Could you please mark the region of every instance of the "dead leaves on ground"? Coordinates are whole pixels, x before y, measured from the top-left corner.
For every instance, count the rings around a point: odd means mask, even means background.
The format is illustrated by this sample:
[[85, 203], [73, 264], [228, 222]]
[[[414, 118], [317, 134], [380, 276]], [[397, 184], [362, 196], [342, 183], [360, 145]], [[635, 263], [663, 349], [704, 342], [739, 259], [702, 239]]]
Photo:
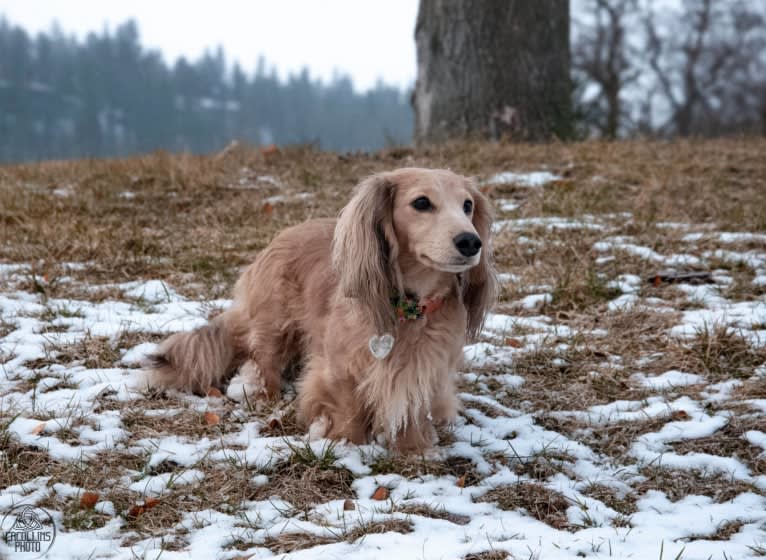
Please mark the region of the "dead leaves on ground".
[[160, 499], [150, 497], [146, 499], [142, 502], [137, 503], [130, 507], [127, 513], [127, 518], [135, 519], [139, 517], [145, 513], [160, 504]]
[[86, 509], [93, 509], [98, 501], [100, 496], [98, 493], [92, 492], [87, 491], [82, 494], [79, 502], [81, 508]]

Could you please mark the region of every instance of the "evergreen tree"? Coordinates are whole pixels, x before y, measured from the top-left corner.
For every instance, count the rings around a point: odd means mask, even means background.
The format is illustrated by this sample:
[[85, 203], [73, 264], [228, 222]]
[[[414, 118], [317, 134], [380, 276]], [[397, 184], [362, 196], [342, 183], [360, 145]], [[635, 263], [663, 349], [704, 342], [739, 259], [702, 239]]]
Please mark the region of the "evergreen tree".
[[31, 37], [23, 30], [0, 18], [0, 162], [61, 158], [122, 156], [162, 149], [203, 153], [221, 149], [234, 139], [256, 144], [313, 143], [329, 150], [374, 150], [391, 143], [409, 143], [412, 126], [411, 112], [403, 92], [380, 83], [370, 92], [358, 93], [347, 76], [335, 76], [328, 85], [311, 77], [307, 68], [282, 81], [262, 57], [250, 76], [239, 64], [229, 65], [222, 47], [205, 52], [197, 61], [180, 58], [169, 67], [158, 52], [143, 48], [137, 23], [130, 20], [113, 29], [89, 34], [85, 41], [77, 41], [55, 26], [48, 32]]

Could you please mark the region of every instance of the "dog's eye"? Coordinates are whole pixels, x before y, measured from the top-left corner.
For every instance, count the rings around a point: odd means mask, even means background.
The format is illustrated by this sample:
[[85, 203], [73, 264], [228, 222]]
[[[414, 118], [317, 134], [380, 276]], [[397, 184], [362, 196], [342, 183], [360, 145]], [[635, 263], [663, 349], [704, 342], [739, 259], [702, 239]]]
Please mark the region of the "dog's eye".
[[411, 206], [418, 211], [422, 212], [427, 211], [433, 208], [430, 200], [426, 197], [419, 197], [412, 202]]
[[469, 214], [472, 212], [473, 206], [473, 202], [470, 200], [465, 200], [463, 206], [464, 213]]

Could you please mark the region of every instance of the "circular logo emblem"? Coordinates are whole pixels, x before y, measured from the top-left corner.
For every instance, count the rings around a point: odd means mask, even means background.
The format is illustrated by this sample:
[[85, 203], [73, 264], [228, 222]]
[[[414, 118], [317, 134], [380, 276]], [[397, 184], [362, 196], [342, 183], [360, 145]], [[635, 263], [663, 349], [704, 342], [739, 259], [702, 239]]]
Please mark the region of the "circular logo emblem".
[[52, 516], [42, 508], [30, 505], [16, 505], [3, 518], [0, 530], [7, 553], [12, 554], [14, 558], [29, 560], [42, 557], [50, 550], [55, 539], [56, 531]]

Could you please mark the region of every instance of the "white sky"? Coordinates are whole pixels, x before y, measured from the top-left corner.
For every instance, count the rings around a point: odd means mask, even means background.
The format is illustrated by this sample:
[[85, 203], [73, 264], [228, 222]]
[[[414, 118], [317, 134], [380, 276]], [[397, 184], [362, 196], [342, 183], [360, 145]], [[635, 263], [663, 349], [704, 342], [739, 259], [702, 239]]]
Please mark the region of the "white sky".
[[230, 62], [237, 59], [248, 72], [253, 71], [258, 56], [263, 55], [270, 64], [276, 66], [283, 77], [306, 66], [310, 68], [312, 76], [328, 80], [337, 70], [350, 74], [357, 89], [369, 89], [379, 77], [391, 85], [408, 86], [413, 83], [416, 69], [414, 31], [418, 0], [219, 0], [215, 1], [143, 0], [0, 0], [0, 15], [32, 32], [47, 31], [56, 20], [63, 30], [82, 38], [90, 31], [101, 31], [107, 24], [111, 30], [131, 17], [138, 22], [143, 46], [161, 50], [169, 63], [182, 55], [196, 59], [207, 47], [223, 46]]

